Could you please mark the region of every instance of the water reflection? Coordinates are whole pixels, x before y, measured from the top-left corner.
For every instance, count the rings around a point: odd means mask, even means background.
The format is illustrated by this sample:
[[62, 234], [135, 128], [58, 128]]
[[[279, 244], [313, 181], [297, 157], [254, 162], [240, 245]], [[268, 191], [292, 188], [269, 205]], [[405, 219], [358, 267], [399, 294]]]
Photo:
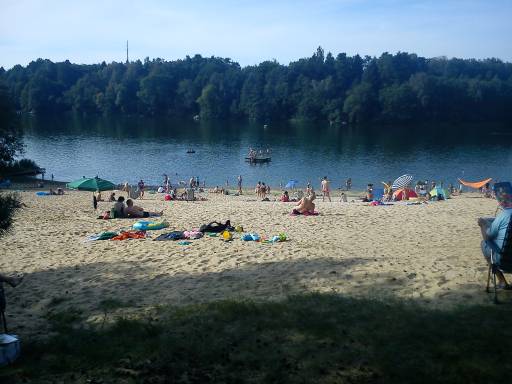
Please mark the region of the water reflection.
[[[264, 128], [262, 124], [236, 121], [213, 122], [159, 118], [150, 119], [141, 117], [108, 117], [66, 115], [50, 117], [26, 117], [23, 121], [27, 147], [27, 157], [33, 158], [57, 178], [67, 180], [87, 175], [99, 174], [119, 182], [126, 180], [133, 182], [141, 177], [152, 183], [159, 183], [162, 173], [177, 174], [176, 178], [187, 178], [193, 175], [207, 180], [210, 185], [225, 184], [227, 178], [233, 184], [238, 173], [244, 175], [248, 184], [261, 180], [276, 186], [290, 178], [298, 179], [302, 185], [311, 179], [315, 185], [321, 176], [328, 175], [338, 186], [346, 177], [352, 177], [355, 187], [363, 187], [367, 182], [387, 180], [406, 172], [412, 173], [418, 177], [453, 182], [460, 176], [475, 180], [489, 176], [502, 180], [510, 179], [509, 169], [512, 164], [512, 136], [504, 134], [504, 127], [491, 125], [377, 126], [359, 127], [304, 123], [276, 123]], [[272, 162], [265, 166], [251, 166], [243, 161], [249, 147], [273, 149]], [[185, 154], [189, 148], [195, 149], [196, 154]]]

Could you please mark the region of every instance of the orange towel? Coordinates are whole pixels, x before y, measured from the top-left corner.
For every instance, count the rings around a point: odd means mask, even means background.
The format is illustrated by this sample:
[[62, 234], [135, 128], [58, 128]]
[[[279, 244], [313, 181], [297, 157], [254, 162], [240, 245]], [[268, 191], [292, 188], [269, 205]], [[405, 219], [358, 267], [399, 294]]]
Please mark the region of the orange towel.
[[145, 232], [143, 231], [125, 231], [127, 232], [122, 232], [117, 236], [114, 237], [110, 240], [117, 240], [136, 239], [140, 239], [145, 238]]
[[490, 178], [477, 182], [468, 182], [461, 179], [458, 179], [461, 184], [475, 189], [480, 189], [492, 180], [492, 178]]

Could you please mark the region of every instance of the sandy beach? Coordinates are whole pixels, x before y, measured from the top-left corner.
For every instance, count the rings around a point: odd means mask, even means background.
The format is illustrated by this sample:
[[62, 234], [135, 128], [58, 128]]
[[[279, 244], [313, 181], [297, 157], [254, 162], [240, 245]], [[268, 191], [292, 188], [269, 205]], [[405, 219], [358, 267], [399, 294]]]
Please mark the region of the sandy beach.
[[[237, 233], [233, 242], [224, 242], [218, 238], [204, 237], [185, 247], [172, 241], [157, 242], [150, 239], [119, 241], [85, 241], [88, 236], [100, 232], [128, 228], [136, 219], [99, 220], [92, 208], [91, 193], [72, 191], [63, 196], [36, 197], [33, 190], [20, 193], [26, 207], [17, 214], [13, 230], [0, 239], [0, 271], [6, 274], [25, 273], [25, 281], [17, 289], [5, 288], [8, 299], [7, 316], [11, 327], [20, 333], [36, 335], [45, 333], [47, 312], [78, 308], [92, 321], [102, 314], [97, 304], [106, 298], [124, 302], [126, 312], [143, 314], [161, 304], [179, 305], [228, 298], [273, 299], [304, 292], [333, 292], [351, 296], [384, 297], [391, 296], [417, 300], [429, 306], [442, 307], [464, 304], [492, 304], [484, 290], [487, 267], [480, 250], [480, 232], [476, 222], [478, 217], [495, 215], [496, 201], [468, 193], [445, 201], [419, 205], [368, 206], [359, 202], [340, 203], [337, 196], [331, 204], [317, 199], [318, 216], [290, 216], [293, 203], [257, 201], [255, 195], [229, 196], [203, 193], [208, 201], [184, 202], [166, 202], [162, 195], [154, 194], [136, 202], [147, 210], [164, 211], [164, 219], [170, 223], [169, 229], [150, 233], [153, 238], [163, 232], [196, 228], [205, 223], [230, 219], [233, 225], [243, 225], [245, 232], [255, 232], [268, 237], [284, 232], [288, 238], [286, 242], [271, 244], [241, 241]], [[112, 203], [100, 202], [99, 211], [109, 209]]]

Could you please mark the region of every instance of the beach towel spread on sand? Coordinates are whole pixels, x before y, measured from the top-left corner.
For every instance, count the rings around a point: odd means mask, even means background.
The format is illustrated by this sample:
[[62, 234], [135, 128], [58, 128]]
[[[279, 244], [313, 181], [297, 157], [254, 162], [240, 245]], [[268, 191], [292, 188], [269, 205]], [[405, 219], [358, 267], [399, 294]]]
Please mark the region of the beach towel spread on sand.
[[319, 212], [316, 211], [312, 212], [307, 211], [303, 213], [301, 213], [298, 211], [294, 209], [291, 214], [292, 216], [296, 216], [300, 215], [305, 216], [315, 216], [319, 215]]
[[184, 233], [185, 232], [179, 231], [175, 231], [168, 233], [159, 235], [158, 237], [153, 240], [156, 241], [164, 241], [171, 240], [175, 241], [176, 240], [180, 240], [185, 238]]
[[122, 232], [118, 235], [110, 239], [113, 240], [118, 240], [137, 239], [141, 239], [146, 238], [146, 233], [143, 231], [126, 231]]
[[197, 230], [192, 230], [190, 231], [184, 231], [184, 238], [189, 239], [198, 239], [202, 237], [203, 237], [203, 233]]
[[108, 240], [116, 236], [118, 236], [118, 233], [117, 232], [113, 232], [107, 231], [98, 234], [92, 235], [87, 238], [87, 241], [106, 240]]

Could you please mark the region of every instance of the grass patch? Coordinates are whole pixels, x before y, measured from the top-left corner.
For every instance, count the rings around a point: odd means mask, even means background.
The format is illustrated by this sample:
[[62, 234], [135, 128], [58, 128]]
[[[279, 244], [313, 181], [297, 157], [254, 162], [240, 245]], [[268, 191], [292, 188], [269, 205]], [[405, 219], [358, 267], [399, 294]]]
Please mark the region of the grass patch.
[[448, 311], [432, 310], [409, 302], [348, 299], [333, 295], [314, 294], [291, 297], [281, 302], [256, 303], [245, 301], [224, 301], [202, 305], [163, 309], [158, 320], [118, 320], [108, 326], [88, 328], [79, 325], [81, 315], [76, 312], [67, 315], [55, 314], [50, 319], [57, 334], [44, 342], [23, 345], [23, 359], [0, 374], [1, 382], [39, 381], [49, 379], [72, 383], [99, 380], [103, 383], [117, 382], [228, 383], [470, 383], [511, 382], [512, 366], [507, 352], [512, 350], [512, 330], [508, 320], [512, 315], [512, 306], [464, 307]]

